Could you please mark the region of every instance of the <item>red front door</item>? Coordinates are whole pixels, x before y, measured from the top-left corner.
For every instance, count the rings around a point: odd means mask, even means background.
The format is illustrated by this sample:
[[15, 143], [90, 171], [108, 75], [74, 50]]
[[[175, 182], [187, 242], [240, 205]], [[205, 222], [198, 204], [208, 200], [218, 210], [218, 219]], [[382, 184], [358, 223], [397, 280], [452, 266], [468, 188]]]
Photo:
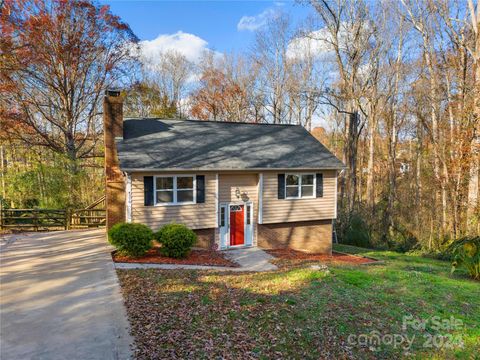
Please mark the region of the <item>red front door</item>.
[[244, 205], [231, 205], [230, 208], [230, 246], [244, 245]]

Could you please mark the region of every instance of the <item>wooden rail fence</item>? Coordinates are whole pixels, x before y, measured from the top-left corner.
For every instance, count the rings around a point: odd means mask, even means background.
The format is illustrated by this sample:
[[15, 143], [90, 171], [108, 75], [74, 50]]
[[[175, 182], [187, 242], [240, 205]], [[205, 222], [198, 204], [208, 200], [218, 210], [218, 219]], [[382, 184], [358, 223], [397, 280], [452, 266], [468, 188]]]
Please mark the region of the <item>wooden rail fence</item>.
[[76, 228], [83, 228], [104, 226], [106, 219], [106, 209], [18, 209], [2, 209], [0, 212], [0, 227], [3, 229], [32, 229], [36, 231], [43, 230], [52, 230]]

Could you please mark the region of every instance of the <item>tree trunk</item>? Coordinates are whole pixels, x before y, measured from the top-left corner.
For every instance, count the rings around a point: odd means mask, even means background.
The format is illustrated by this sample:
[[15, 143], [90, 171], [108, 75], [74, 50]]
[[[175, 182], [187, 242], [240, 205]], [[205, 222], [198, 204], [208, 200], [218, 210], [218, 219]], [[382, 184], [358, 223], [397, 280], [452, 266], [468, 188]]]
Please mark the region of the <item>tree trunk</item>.
[[[422, 163], [422, 145], [423, 137], [421, 125], [420, 123], [417, 123], [417, 137], [416, 158], [416, 162], [415, 185], [416, 188], [415, 193], [415, 207], [420, 210], [422, 207], [422, 181], [421, 177]], [[417, 234], [417, 238], [422, 238], [421, 227], [421, 221], [422, 213], [415, 215], [415, 222]]]
[[474, 132], [470, 148], [471, 158], [469, 168], [468, 198], [467, 203], [467, 229], [469, 233], [476, 234], [480, 232], [479, 202], [479, 188], [480, 166], [480, 32], [480, 18], [477, 18], [479, 4], [477, 4], [477, 14], [475, 14], [475, 10], [472, 3], [470, 3], [472, 22], [474, 26], [475, 40], [475, 47], [473, 56], [474, 60], [474, 74], [475, 78], [474, 89]]
[[348, 171], [346, 182], [347, 202], [347, 208], [349, 216], [353, 211], [357, 194], [357, 155], [358, 133], [358, 112], [350, 112], [346, 117], [348, 118], [347, 131], [346, 157], [347, 161]]
[[[479, 187], [480, 165], [480, 159], [478, 147], [480, 146], [478, 139], [474, 138], [471, 145], [471, 157], [469, 175], [468, 193], [467, 208], [467, 228], [469, 233], [474, 234], [478, 234], [480, 231], [479, 225], [480, 221], [478, 212], [480, 211], [478, 207]], [[480, 112], [476, 114], [478, 114], [477, 121], [480, 121]]]
[[388, 195], [387, 208], [388, 226], [390, 227], [390, 231], [394, 226], [394, 218], [393, 213], [394, 207], [394, 203], [396, 196], [396, 166], [395, 168], [396, 160], [397, 134], [396, 121], [396, 106], [394, 106], [394, 110], [392, 115], [388, 145], [388, 172], [389, 176]]
[[2, 203], [6, 197], [5, 180], [5, 171], [4, 152], [4, 146], [2, 145], [0, 145], [0, 152], [1, 174], [2, 192]]
[[425, 58], [429, 72], [430, 78], [430, 93], [431, 109], [430, 113], [431, 121], [431, 135], [434, 157], [433, 166], [434, 176], [437, 183], [440, 187], [439, 191], [435, 192], [433, 208], [435, 208], [439, 202], [439, 198], [442, 197], [442, 215], [440, 225], [440, 237], [444, 236], [445, 225], [446, 221], [446, 205], [443, 200], [444, 198], [445, 187], [444, 180], [440, 174], [439, 140], [438, 109], [438, 82], [431, 54], [429, 51], [429, 44], [428, 40], [425, 40]]
[[371, 123], [369, 127], [369, 144], [367, 172], [367, 202], [368, 208], [372, 210], [374, 205], [374, 161], [375, 143], [376, 121], [376, 117], [374, 113], [374, 108], [372, 105], [372, 109], [370, 117], [371, 119]]

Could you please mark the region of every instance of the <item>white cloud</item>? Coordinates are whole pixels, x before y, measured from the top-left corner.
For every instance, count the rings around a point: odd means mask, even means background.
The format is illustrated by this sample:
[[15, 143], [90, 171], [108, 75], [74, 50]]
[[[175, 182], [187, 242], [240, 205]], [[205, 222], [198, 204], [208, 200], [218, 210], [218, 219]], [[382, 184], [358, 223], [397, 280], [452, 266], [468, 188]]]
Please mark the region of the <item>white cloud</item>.
[[330, 39], [332, 39], [327, 29], [321, 29], [319, 30], [313, 31], [306, 35], [297, 37], [291, 40], [287, 48], [287, 56], [292, 59], [301, 59], [308, 56], [312, 55], [315, 57], [319, 57], [323, 55], [327, 54], [333, 50]]
[[254, 31], [266, 25], [268, 20], [275, 17], [279, 14], [278, 10], [272, 8], [268, 8], [259, 14], [254, 16], [243, 16], [237, 25], [237, 29], [241, 31], [244, 30], [250, 31]]
[[208, 42], [205, 40], [193, 34], [178, 31], [177, 33], [171, 34], [162, 34], [152, 40], [145, 40], [140, 42], [141, 56], [145, 61], [154, 63], [156, 58], [163, 53], [170, 51], [175, 51], [185, 56], [190, 61], [196, 63], [199, 61], [204, 53], [212, 50], [208, 48]]
[[[290, 42], [287, 49], [287, 57], [294, 59], [301, 59], [309, 55], [312, 55], [318, 58], [323, 57], [327, 57], [331, 55], [334, 49], [332, 43], [332, 35], [327, 28], [323, 28], [311, 32], [305, 35], [294, 38]], [[346, 50], [349, 44], [353, 43], [354, 39], [352, 37], [356, 24], [350, 24], [342, 21], [338, 34], [338, 45], [341, 51]], [[362, 33], [365, 39], [370, 36], [370, 26], [367, 24], [362, 24], [363, 29]]]

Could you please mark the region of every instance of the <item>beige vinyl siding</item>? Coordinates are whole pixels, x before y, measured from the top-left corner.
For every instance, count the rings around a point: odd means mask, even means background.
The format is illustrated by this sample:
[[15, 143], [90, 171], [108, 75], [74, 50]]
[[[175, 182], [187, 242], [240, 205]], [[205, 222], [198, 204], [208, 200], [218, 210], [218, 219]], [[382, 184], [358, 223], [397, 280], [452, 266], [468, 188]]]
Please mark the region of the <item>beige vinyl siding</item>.
[[132, 222], [144, 223], [156, 231], [163, 225], [174, 222], [184, 224], [193, 229], [215, 228], [215, 189], [216, 176], [212, 173], [188, 173], [191, 175], [205, 175], [205, 202], [197, 204], [173, 205], [144, 206], [144, 194], [143, 177], [159, 175], [164, 176], [178, 175], [179, 174], [139, 173], [134, 173], [131, 175], [132, 185]]
[[258, 201], [257, 191], [258, 192], [257, 183], [258, 185], [258, 175], [255, 173], [244, 174], [240, 173], [234, 174], [224, 174], [220, 173], [219, 176], [219, 202], [238, 202], [243, 200], [236, 197], [236, 191], [237, 187], [243, 195], [244, 191], [248, 197], [248, 201], [252, 201], [256, 205]]
[[[188, 173], [194, 175], [205, 175], [205, 203], [199, 204], [154, 206], [144, 206], [143, 176], [166, 175], [179, 175], [149, 172], [135, 173], [131, 174], [132, 186], [132, 221], [148, 224], [154, 231], [166, 224], [173, 222], [182, 223], [193, 229], [200, 229], [215, 228], [215, 189], [216, 177], [215, 173]], [[263, 172], [263, 224], [330, 219], [335, 218], [335, 180], [336, 174], [335, 170], [318, 170], [313, 173], [323, 173], [324, 180], [324, 197], [308, 199], [277, 199], [277, 176], [278, 172], [270, 171]], [[242, 202], [236, 197], [235, 192], [238, 186], [241, 193], [246, 192], [249, 201], [253, 202], [254, 220], [254, 244], [256, 239], [259, 206], [258, 199], [258, 187], [259, 175], [255, 173], [219, 173], [219, 202]]]
[[256, 234], [257, 232], [258, 212], [258, 173], [237, 173], [225, 174], [219, 173], [219, 203], [234, 203], [243, 201], [242, 196], [239, 200], [236, 195], [236, 189], [238, 188], [241, 194], [245, 193], [248, 202], [252, 202], [253, 216], [253, 245], [257, 245], [257, 238]]
[[322, 198], [288, 199], [278, 199], [278, 172], [264, 172], [263, 187], [263, 223], [276, 223], [328, 219], [332, 219], [336, 217], [335, 210], [335, 202], [336, 170], [319, 170], [311, 173], [323, 173], [323, 178], [324, 192]]

